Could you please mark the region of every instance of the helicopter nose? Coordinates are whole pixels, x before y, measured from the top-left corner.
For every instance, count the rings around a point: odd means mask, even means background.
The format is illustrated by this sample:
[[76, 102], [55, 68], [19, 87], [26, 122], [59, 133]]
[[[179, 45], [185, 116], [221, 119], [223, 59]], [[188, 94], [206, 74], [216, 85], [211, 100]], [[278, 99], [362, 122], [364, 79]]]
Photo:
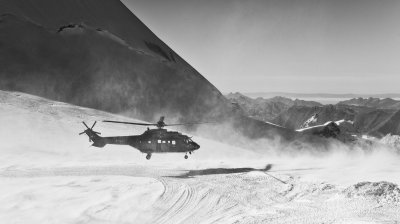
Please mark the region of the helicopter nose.
[[200, 148], [200, 146], [196, 143], [193, 142], [194, 150], [196, 150]]

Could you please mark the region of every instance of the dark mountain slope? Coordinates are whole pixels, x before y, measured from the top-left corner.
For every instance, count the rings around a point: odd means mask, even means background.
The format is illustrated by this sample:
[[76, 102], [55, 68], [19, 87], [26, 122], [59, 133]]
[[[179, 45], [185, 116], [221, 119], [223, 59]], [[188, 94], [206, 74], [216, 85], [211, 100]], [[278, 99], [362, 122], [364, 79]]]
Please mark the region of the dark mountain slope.
[[400, 133], [400, 113], [398, 110], [382, 109], [379, 109], [368, 112], [361, 112], [356, 118], [354, 124], [361, 132], [367, 134], [372, 135], [378, 137], [382, 137], [388, 134], [392, 134], [399, 135]]
[[0, 0], [0, 89], [4, 90], [25, 92], [56, 100], [126, 115], [154, 122], [161, 115], [167, 116], [169, 122], [178, 119], [182, 121], [214, 120], [221, 121], [232, 121], [234, 129], [239, 131], [250, 137], [260, 137], [280, 135], [284, 138], [293, 138], [294, 131], [250, 119], [237, 112], [229, 101], [208, 81], [164, 43], [152, 32], [118, 0]]
[[164, 50], [171, 50], [158, 38], [133, 14], [118, 0], [59, 0], [55, 1], [51, 0], [0, 0], [0, 10], [2, 14], [8, 13], [27, 20], [44, 27], [48, 30], [54, 32], [58, 31], [63, 27], [73, 24], [85, 23], [90, 26], [108, 31], [121, 38], [134, 48], [148, 49], [144, 41], [158, 45]]
[[0, 5], [0, 57], [0, 89], [21, 91], [75, 104], [115, 112], [132, 113], [139, 117], [150, 120], [161, 114], [173, 117], [181, 117], [188, 120], [224, 113], [230, 110], [230, 104], [215, 87], [176, 54], [156, 36], [120, 2], [116, 0], [61, 0], [57, 1], [47, 0], [26, 1], [16, 0], [1, 0]]
[[389, 134], [395, 134], [399, 135], [400, 133], [400, 111], [397, 111], [393, 114], [392, 114], [390, 118], [386, 120], [387, 121], [381, 124], [381, 125], [374, 129], [374, 133], [379, 134], [381, 134], [381, 136]]

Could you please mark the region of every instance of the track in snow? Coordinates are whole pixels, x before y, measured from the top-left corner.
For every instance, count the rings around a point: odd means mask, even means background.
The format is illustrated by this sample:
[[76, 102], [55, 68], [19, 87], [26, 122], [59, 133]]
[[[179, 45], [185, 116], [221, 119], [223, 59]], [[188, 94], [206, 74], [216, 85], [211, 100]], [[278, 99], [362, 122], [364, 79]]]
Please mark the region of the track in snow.
[[[80, 178], [85, 177], [89, 178], [95, 176], [107, 177], [108, 176], [124, 176], [134, 178], [144, 177], [154, 179], [163, 185], [163, 192], [153, 192], [159, 194], [147, 211], [134, 218], [144, 223], [210, 223], [233, 222], [237, 220], [243, 219], [243, 210], [237, 201], [212, 189], [211, 186], [202, 185], [200, 181], [187, 180], [180, 178], [176, 178], [171, 176], [179, 176], [186, 173], [184, 171], [168, 170], [164, 170], [132, 165], [134, 166], [109, 166], [89, 167], [83, 166], [79, 167], [41, 168], [34, 168], [24, 169], [11, 167], [4, 169], [0, 172], [0, 177], [11, 179], [25, 179], [67, 177], [71, 178], [76, 177]], [[84, 210], [79, 220], [85, 223], [92, 223], [94, 220], [99, 221], [114, 221], [111, 215], [103, 215], [112, 212], [106, 210], [115, 210], [115, 205], [116, 201], [113, 197], [106, 202], [96, 203]], [[71, 187], [72, 185], [66, 183], [65, 187]], [[124, 194], [129, 196], [129, 190]]]

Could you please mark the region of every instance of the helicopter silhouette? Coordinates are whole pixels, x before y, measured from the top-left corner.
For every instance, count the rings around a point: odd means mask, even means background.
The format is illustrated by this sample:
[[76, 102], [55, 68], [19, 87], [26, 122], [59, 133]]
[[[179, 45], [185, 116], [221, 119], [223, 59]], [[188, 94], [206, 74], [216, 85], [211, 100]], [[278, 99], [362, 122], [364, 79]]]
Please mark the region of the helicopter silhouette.
[[197, 143], [192, 140], [192, 138], [175, 131], [168, 131], [162, 127], [171, 126], [190, 125], [210, 123], [212, 122], [193, 123], [167, 124], [164, 121], [164, 116], [162, 116], [157, 123], [141, 123], [117, 121], [103, 120], [103, 122], [134, 125], [149, 126], [156, 126], [156, 129], [152, 129], [148, 128], [142, 135], [120, 136], [100, 137], [101, 133], [93, 130], [93, 129], [97, 122], [96, 120], [90, 128], [85, 122], [81, 122], [88, 128], [78, 135], [86, 134], [89, 138], [89, 142], [93, 142], [92, 146], [101, 148], [108, 144], [124, 145], [128, 145], [137, 149], [141, 152], [147, 154], [145, 159], [149, 160], [153, 153], [185, 153], [184, 159], [188, 159], [188, 152], [190, 155], [194, 151], [199, 149], [200, 147]]

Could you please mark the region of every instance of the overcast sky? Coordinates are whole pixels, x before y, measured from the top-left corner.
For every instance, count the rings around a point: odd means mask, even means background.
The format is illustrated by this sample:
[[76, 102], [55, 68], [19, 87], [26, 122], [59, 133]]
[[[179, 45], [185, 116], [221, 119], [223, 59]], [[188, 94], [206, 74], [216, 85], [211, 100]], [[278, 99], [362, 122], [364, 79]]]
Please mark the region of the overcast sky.
[[321, 92], [338, 93], [377, 93], [400, 92], [400, 1], [392, 0], [245, 0], [121, 0], [125, 5], [138, 17], [160, 38], [187, 61], [221, 91], [225, 93], [233, 91], [248, 92], [270, 92], [275, 91], [309, 93]]

